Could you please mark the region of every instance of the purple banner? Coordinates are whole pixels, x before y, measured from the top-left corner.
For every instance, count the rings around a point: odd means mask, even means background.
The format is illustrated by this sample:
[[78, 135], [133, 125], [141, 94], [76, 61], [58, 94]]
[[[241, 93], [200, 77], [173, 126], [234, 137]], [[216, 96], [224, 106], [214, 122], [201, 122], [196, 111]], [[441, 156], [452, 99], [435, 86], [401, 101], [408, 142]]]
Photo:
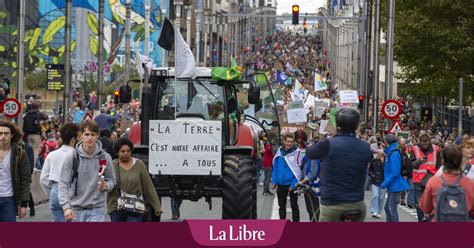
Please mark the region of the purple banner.
[[[176, 223], [0, 223], [0, 248], [29, 247], [69, 248], [82, 247], [124, 247], [131, 248], [154, 247], [168, 247], [179, 248], [183, 247], [226, 246], [243, 246], [298, 247], [298, 245], [310, 245], [307, 247], [375, 247], [379, 248], [400, 247], [474, 247], [473, 223], [294, 223], [282, 221], [257, 221], [251, 220], [219, 221], [188, 221]], [[226, 240], [210, 240], [217, 237], [221, 231], [226, 232]], [[233, 238], [241, 240], [230, 240], [231, 234]], [[253, 240], [244, 240], [251, 236]]]

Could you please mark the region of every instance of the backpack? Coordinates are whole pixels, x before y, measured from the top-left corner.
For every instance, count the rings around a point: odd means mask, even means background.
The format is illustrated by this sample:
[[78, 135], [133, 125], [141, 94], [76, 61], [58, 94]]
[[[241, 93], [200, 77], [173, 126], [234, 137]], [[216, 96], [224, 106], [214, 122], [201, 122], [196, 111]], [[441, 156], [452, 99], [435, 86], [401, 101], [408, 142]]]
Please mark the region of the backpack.
[[436, 198], [436, 208], [435, 217], [437, 222], [465, 222], [469, 221], [468, 215], [468, 211], [465, 192], [459, 183], [463, 176], [461, 173], [456, 180], [453, 185], [450, 185], [443, 176], [440, 176], [443, 182], [442, 187], [438, 190]]
[[[80, 162], [79, 161], [79, 156], [76, 149], [74, 149], [73, 156], [73, 164], [72, 171], [73, 169], [73, 174], [71, 178], [70, 185], [72, 185], [75, 180], [75, 185], [74, 196], [77, 196], [77, 192], [78, 174], [78, 170]], [[100, 165], [101, 158], [105, 159], [104, 156], [105, 153], [102, 149], [99, 153], [98, 160]]]
[[37, 134], [41, 133], [41, 129], [37, 116], [37, 112], [33, 113], [29, 112], [25, 115], [23, 125], [23, 131], [27, 134]]
[[388, 157], [390, 157], [394, 152], [398, 151], [400, 153], [402, 164], [401, 162], [400, 173], [402, 177], [407, 177], [409, 172], [409, 165], [410, 161], [403, 156], [401, 151], [398, 149], [394, 149], [389, 153]]

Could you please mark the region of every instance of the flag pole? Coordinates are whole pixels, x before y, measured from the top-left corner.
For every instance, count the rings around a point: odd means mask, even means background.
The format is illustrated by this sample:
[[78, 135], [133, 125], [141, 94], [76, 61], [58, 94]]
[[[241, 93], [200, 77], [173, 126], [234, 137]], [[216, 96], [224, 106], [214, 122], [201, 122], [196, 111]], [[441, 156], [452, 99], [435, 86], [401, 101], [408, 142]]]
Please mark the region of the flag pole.
[[[180, 32], [180, 25], [181, 11], [181, 7], [180, 3], [175, 3], [175, 11], [176, 15], [175, 18], [175, 23], [174, 31], [175, 29], [174, 36], [174, 53], [175, 57], [174, 62], [174, 81], [175, 85], [177, 81], [177, 59], [178, 61], [177, 54], [177, 40], [176, 36], [177, 32]], [[175, 120], [176, 118], [177, 102], [176, 89], [175, 92]]]

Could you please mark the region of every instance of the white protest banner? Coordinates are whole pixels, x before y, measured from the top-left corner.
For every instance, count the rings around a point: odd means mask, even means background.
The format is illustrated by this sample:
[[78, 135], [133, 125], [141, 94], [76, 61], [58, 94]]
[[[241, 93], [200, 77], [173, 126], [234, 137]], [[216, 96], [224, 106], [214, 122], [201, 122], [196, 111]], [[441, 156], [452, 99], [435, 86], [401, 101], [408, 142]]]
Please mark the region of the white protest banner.
[[342, 90], [344, 91], [339, 91], [340, 97], [340, 102], [343, 103], [359, 103], [358, 96], [358, 92], [355, 90]]
[[315, 73], [314, 80], [314, 89], [315, 91], [319, 91], [326, 90], [328, 87], [325, 81], [323, 81], [320, 74], [319, 73]]
[[316, 99], [315, 102], [315, 107], [328, 108], [330, 107], [330, 103], [331, 103], [330, 99]]
[[316, 99], [312, 94], [308, 94], [308, 95], [304, 103], [304, 105], [307, 111], [312, 107], [314, 108], [315, 104], [315, 99]]
[[288, 123], [292, 124], [293, 123], [306, 123], [307, 121], [306, 111], [303, 107], [302, 109], [291, 109], [287, 110], [287, 113]]
[[314, 108], [313, 114], [314, 116], [319, 118], [319, 116], [320, 118], [323, 113], [324, 115], [324, 112], [325, 108], [319, 107], [315, 107], [317, 108]]
[[328, 120], [321, 120], [320, 125], [319, 133], [321, 134], [325, 134], [329, 133], [325, 131], [327, 130], [325, 130], [327, 126], [328, 122]]
[[149, 147], [149, 174], [176, 175], [214, 175], [221, 175], [222, 132], [222, 122], [218, 121], [190, 120], [150, 120], [150, 127], [149, 132], [150, 136]]

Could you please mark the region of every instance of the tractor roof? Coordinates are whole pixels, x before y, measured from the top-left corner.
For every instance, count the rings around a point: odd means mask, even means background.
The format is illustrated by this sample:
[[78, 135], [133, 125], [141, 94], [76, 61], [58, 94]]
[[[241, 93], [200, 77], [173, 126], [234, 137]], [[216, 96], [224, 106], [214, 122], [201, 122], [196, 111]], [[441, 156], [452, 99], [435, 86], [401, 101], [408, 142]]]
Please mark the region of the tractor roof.
[[[173, 67], [154, 67], [151, 72], [152, 76], [159, 76], [164, 75], [160, 73], [163, 71], [165, 71], [167, 72], [164, 76], [170, 77], [174, 77], [175, 75], [175, 68]], [[195, 68], [196, 72], [196, 77], [203, 78], [207, 77], [210, 78], [211, 78], [211, 68], [209, 67], [197, 67]]]

